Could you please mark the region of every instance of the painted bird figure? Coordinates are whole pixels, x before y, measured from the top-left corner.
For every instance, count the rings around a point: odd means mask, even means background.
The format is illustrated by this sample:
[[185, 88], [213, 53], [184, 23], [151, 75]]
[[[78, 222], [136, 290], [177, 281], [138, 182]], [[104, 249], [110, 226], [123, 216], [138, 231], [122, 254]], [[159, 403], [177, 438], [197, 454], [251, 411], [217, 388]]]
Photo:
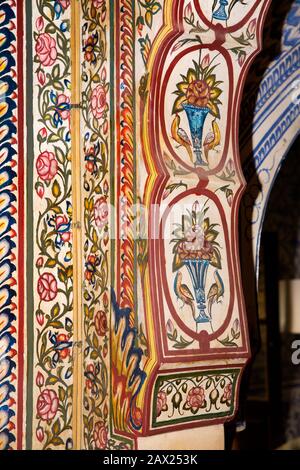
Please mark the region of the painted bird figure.
[[171, 126], [171, 133], [172, 137], [179, 145], [180, 146], [184, 146], [186, 149], [193, 164], [194, 159], [193, 155], [192, 146], [191, 142], [187, 134], [184, 130], [184, 129], [180, 128], [180, 117], [177, 113], [176, 115]]
[[222, 279], [218, 271], [216, 270], [215, 269], [214, 275], [215, 283], [212, 284], [210, 288], [207, 296], [208, 302], [208, 310], [210, 318], [211, 318], [212, 305], [215, 303], [218, 303], [220, 298], [224, 295], [224, 284]]
[[182, 308], [184, 305], [187, 305], [191, 308], [193, 317], [195, 320], [195, 313], [194, 298], [190, 290], [187, 285], [183, 284], [182, 283], [182, 273], [178, 272], [176, 275], [174, 282], [174, 290], [177, 297], [178, 298], [183, 302], [183, 304]]
[[221, 135], [219, 127], [216, 121], [216, 119], [215, 118], [212, 122], [212, 131], [207, 134], [203, 144], [204, 146], [204, 154], [207, 161], [208, 161], [209, 152], [215, 149], [219, 144], [220, 146], [221, 139]]

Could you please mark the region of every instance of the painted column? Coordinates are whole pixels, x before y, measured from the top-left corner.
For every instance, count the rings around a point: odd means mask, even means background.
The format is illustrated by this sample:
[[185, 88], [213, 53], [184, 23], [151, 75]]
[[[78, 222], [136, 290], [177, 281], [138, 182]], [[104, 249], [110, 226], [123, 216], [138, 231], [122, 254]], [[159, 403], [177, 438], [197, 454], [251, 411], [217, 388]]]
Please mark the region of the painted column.
[[[157, 448], [164, 434], [164, 448], [177, 448], [175, 434], [185, 448], [223, 447], [223, 423], [232, 419], [236, 411], [243, 370], [250, 356], [247, 325], [240, 275], [238, 237], [238, 211], [244, 183], [238, 148], [238, 124], [243, 86], [250, 64], [261, 46], [261, 33], [269, 1], [212, 1], [69, 0], [20, 2], [0, 2], [0, 56], [1, 91], [0, 122], [1, 219], [0, 234], [1, 269], [0, 324], [0, 448], [55, 449], [106, 449]], [[205, 443], [203, 435], [218, 436]], [[196, 427], [197, 439], [191, 438]]]
[[[116, 217], [116, 239], [113, 246], [112, 326], [111, 347], [112, 366], [113, 430], [126, 445], [144, 449], [159, 444], [159, 435], [164, 434], [163, 446], [176, 445], [169, 434], [173, 431], [187, 437], [186, 429], [213, 425], [219, 426], [232, 419], [237, 409], [239, 388], [243, 370], [250, 356], [248, 333], [240, 274], [238, 239], [238, 209], [245, 184], [241, 169], [238, 142], [239, 115], [243, 86], [249, 66], [260, 48], [263, 23], [269, 2], [205, 2], [197, 1], [133, 2], [115, 1], [114, 16], [116, 46], [112, 60], [115, 72], [114, 94], [115, 124], [114, 128], [115, 198], [118, 203]], [[191, 448], [201, 448], [201, 438], [183, 444]], [[222, 444], [222, 434], [216, 446]]]

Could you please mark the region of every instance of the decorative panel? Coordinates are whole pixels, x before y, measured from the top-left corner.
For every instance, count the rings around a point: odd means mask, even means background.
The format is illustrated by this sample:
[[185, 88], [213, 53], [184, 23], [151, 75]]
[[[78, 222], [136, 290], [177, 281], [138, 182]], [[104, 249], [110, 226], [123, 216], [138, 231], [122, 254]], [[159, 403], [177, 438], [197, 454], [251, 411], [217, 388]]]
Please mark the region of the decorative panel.
[[[270, 1], [176, 0], [85, 0], [14, 2], [0, 1], [0, 142], [1, 200], [0, 255], [1, 269], [0, 324], [0, 449], [138, 449], [152, 435], [222, 424], [235, 417], [243, 372], [250, 355], [249, 339], [240, 272], [238, 233], [238, 214], [245, 182], [240, 163], [238, 136], [239, 119], [248, 111], [241, 103], [249, 67], [262, 45], [262, 29]], [[293, 80], [299, 70], [295, 22], [299, 15], [296, 1], [287, 19], [282, 52], [262, 82], [253, 134], [256, 141], [255, 162], [267, 161], [268, 149], [274, 149], [287, 128], [294, 130], [286, 136], [286, 146], [294, 136], [298, 102], [278, 116], [276, 99], [286, 100], [282, 71]], [[242, 127], [242, 144], [253, 130]], [[250, 155], [244, 166], [248, 178], [251, 166]], [[276, 124], [266, 135], [270, 116]], [[264, 125], [265, 139], [259, 139], [260, 131]], [[279, 83], [281, 98], [274, 92]]]
[[82, 190], [82, 246], [83, 294], [82, 303], [83, 317], [82, 321], [83, 331], [82, 367], [83, 381], [83, 400], [81, 409], [83, 422], [83, 436], [82, 447], [89, 449], [107, 448], [108, 444], [109, 410], [110, 406], [109, 397], [110, 380], [109, 361], [109, 310], [110, 288], [109, 233], [108, 217], [109, 213], [110, 171], [109, 153], [110, 149], [109, 131], [110, 111], [109, 99], [110, 95], [109, 40], [109, 30], [110, 2], [83, 0], [81, 4], [81, 118], [80, 133], [82, 137], [81, 144]]
[[249, 357], [249, 345], [240, 275], [237, 234], [239, 205], [244, 185], [237, 144], [240, 100], [247, 69], [259, 47], [261, 30], [268, 2], [254, 2], [244, 5], [239, 2], [167, 2], [116, 2], [114, 14], [116, 45], [114, 60], [116, 72], [115, 95], [116, 124], [114, 142], [117, 209], [115, 217], [114, 268], [112, 302], [113, 307], [112, 364], [113, 427], [117, 434], [134, 438], [134, 446], [138, 446], [139, 437], [185, 427], [222, 423], [232, 418], [236, 411], [238, 391], [243, 369]]
[[28, 215], [32, 222], [33, 242], [33, 260], [28, 260], [28, 264], [33, 262], [32, 284], [27, 287], [33, 290], [31, 326], [32, 342], [29, 346], [32, 357], [33, 382], [28, 400], [32, 400], [33, 411], [32, 422], [32, 447], [38, 449], [61, 448], [72, 447], [72, 392], [73, 374], [72, 361], [73, 325], [72, 198], [70, 111], [71, 95], [70, 2], [33, 2], [32, 22], [33, 76], [33, 166], [32, 171], [33, 213]]

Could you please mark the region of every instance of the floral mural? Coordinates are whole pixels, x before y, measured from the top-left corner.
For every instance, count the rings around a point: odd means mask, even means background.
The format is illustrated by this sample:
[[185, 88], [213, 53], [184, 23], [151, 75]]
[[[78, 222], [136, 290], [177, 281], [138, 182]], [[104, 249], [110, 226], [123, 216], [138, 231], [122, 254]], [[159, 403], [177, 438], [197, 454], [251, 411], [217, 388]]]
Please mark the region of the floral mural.
[[[0, 2], [1, 55], [0, 68], [0, 94], [8, 98], [0, 104], [0, 155], [1, 191], [0, 264], [0, 449], [27, 448], [49, 450], [70, 450], [77, 447], [92, 450], [122, 450], [140, 447], [139, 439], [194, 422], [195, 426], [230, 420], [236, 410], [238, 383], [249, 354], [240, 283], [235, 234], [240, 193], [243, 185], [233, 130], [239, 93], [230, 85], [237, 83], [256, 47], [262, 5], [258, 5], [237, 30], [233, 30], [238, 17], [253, 7], [241, 1], [132, 0], [79, 0], [39, 0], [24, 2]], [[154, 223], [149, 209], [152, 204], [176, 215], [165, 240], [151, 234]], [[179, 200], [189, 198], [190, 208], [179, 208]], [[24, 44], [27, 52], [25, 68], [21, 58]], [[138, 241], [130, 223], [137, 221]], [[164, 220], [159, 213], [158, 227], [164, 227]], [[27, 260], [21, 257], [23, 249], [28, 250]], [[22, 154], [26, 163], [23, 181]], [[241, 361], [233, 367], [232, 359]]]
[[33, 394], [35, 413], [34, 419], [35, 433], [34, 447], [43, 449], [72, 448], [72, 346], [73, 326], [72, 311], [73, 305], [72, 278], [73, 274], [72, 259], [72, 228], [71, 171], [70, 94], [71, 67], [70, 62], [70, 2], [47, 2], [37, 1], [34, 19], [34, 71], [35, 75], [34, 92], [35, 124], [36, 139], [35, 146], [35, 190], [37, 196], [34, 223], [36, 245], [35, 250], [36, 287], [35, 304], [35, 323], [34, 330], [36, 349], [34, 364], [35, 388]]
[[[222, 267], [220, 246], [217, 240], [219, 232], [217, 231], [218, 224], [210, 222], [210, 218], [207, 216], [209, 200], [207, 200], [201, 207], [198, 201], [193, 204], [192, 211], [187, 214], [182, 216], [182, 225], [180, 225], [172, 232], [175, 237], [172, 241], [174, 244], [173, 251], [174, 255], [173, 266], [173, 271], [177, 272], [174, 282], [174, 290], [177, 297], [182, 303], [190, 306], [193, 317], [197, 328], [200, 323], [209, 322], [212, 317], [212, 309], [213, 303], [218, 302], [224, 294], [224, 285], [221, 277], [219, 271]], [[206, 296], [206, 283], [207, 273], [209, 266], [215, 267], [216, 269], [214, 274], [216, 282], [210, 288]], [[183, 274], [181, 270], [184, 266], [186, 267], [192, 282], [194, 292], [192, 293], [187, 285], [183, 284]]]
[[[173, 113], [175, 117], [172, 123], [172, 127], [171, 131], [172, 137], [180, 146], [184, 146], [188, 153], [191, 161], [197, 166], [208, 166], [208, 152], [219, 146], [221, 139], [220, 130], [217, 121], [220, 117], [220, 111], [219, 106], [221, 102], [219, 98], [222, 93], [220, 86], [223, 82], [216, 79], [216, 75], [214, 72], [218, 64], [214, 64], [209, 54], [205, 55], [202, 60], [200, 50], [199, 62], [193, 61], [194, 67], [189, 68], [186, 75], [181, 75], [182, 81], [177, 84], [177, 90], [174, 92], [177, 97], [173, 106]], [[212, 132], [208, 134], [203, 143], [202, 139], [204, 124], [209, 113], [213, 116], [212, 127]], [[183, 111], [187, 114], [191, 139], [190, 139], [186, 131], [180, 127], [180, 117], [179, 113]], [[205, 157], [203, 159], [203, 149]]]
[[196, 419], [208, 419], [213, 412], [217, 416], [230, 416], [233, 411], [233, 401], [236, 392], [237, 380], [239, 369], [231, 370], [219, 370], [212, 372], [196, 372], [192, 374], [183, 374], [176, 376], [165, 376], [159, 377], [155, 387], [152, 427], [158, 427], [168, 423], [170, 424], [182, 421], [192, 421]]

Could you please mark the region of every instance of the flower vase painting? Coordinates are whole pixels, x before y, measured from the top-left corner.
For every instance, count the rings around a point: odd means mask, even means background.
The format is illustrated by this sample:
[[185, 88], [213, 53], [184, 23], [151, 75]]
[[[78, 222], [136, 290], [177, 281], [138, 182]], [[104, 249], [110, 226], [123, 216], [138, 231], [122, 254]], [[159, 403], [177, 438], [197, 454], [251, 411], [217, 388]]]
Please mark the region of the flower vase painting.
[[213, 220], [214, 213], [211, 209], [212, 205], [210, 199], [194, 199], [191, 209], [187, 206], [182, 214], [180, 223], [174, 223], [173, 236], [171, 241], [172, 253], [173, 288], [176, 300], [176, 310], [179, 311], [179, 315], [194, 332], [198, 333], [206, 326], [212, 331], [221, 319], [214, 319], [215, 306], [223, 302], [225, 293], [225, 284], [223, 278], [223, 267], [222, 250], [224, 243], [221, 231], [221, 224]]
[[[171, 134], [173, 141], [177, 143], [177, 148], [184, 148], [188, 154], [190, 161], [194, 167], [200, 167], [204, 168], [209, 166], [209, 153], [212, 151], [218, 151], [221, 143], [221, 136], [219, 120], [221, 119], [220, 111], [222, 88], [222, 81], [217, 79], [215, 71], [218, 67], [217, 56], [212, 59], [209, 53], [205, 54], [203, 58], [200, 50], [198, 61], [192, 59], [193, 67], [188, 68], [186, 75], [181, 74], [181, 81], [177, 83], [175, 92], [173, 92], [176, 96], [172, 111], [173, 118], [171, 126]], [[209, 128], [206, 124], [210, 125], [208, 132], [204, 135], [204, 130]], [[184, 125], [181, 117], [184, 113], [185, 116]], [[211, 120], [207, 119], [210, 115]]]

